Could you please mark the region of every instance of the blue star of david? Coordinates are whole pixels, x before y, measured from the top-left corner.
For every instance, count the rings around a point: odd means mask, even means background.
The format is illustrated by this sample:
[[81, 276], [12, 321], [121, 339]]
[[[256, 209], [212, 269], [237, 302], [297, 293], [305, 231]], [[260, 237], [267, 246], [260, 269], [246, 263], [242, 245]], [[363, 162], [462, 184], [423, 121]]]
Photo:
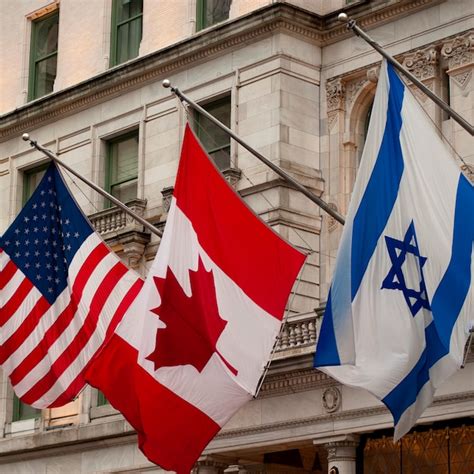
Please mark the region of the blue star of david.
[[[423, 267], [427, 260], [427, 258], [420, 255], [413, 220], [409, 226], [402, 241], [391, 237], [385, 236], [385, 240], [392, 265], [382, 284], [382, 289], [401, 290], [413, 317], [416, 315], [421, 308], [431, 310], [427, 295], [423, 271]], [[408, 253], [416, 257], [418, 264], [418, 273], [420, 277], [419, 285], [419, 289], [407, 288], [406, 281], [403, 271], [403, 267]]]

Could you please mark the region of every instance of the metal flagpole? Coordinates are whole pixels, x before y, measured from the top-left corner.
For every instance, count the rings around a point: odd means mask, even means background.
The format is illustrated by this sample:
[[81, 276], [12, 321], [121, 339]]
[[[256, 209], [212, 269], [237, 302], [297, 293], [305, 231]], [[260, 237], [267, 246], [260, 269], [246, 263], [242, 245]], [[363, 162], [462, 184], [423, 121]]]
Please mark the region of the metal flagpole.
[[261, 161], [273, 170], [273, 171], [315, 203], [340, 223], [344, 225], [345, 221], [343, 216], [333, 209], [322, 199], [313, 193], [301, 184], [279, 167], [273, 163], [253, 148], [231, 130], [215, 118], [199, 105], [185, 95], [176, 87], [172, 87], [169, 80], [165, 79], [163, 82], [163, 87], [168, 88], [181, 100], [187, 102], [192, 108], [196, 110], [229, 135], [236, 141]]
[[162, 232], [129, 208], [116, 198], [89, 180], [78, 173], [58, 158], [54, 153], [40, 145], [35, 141], [31, 139], [28, 133], [23, 133], [22, 139], [29, 142], [31, 146], [35, 148], [43, 153], [62, 167], [69, 171], [72, 174], [116, 205], [133, 218], [139, 222], [151, 232], [157, 236], [162, 237]]
[[454, 110], [437, 96], [411, 73], [405, 69], [403, 67], [400, 63], [391, 56], [375, 41], [357, 25], [355, 20], [350, 18], [344, 13], [340, 13], [338, 16], [338, 20], [347, 24], [347, 28], [353, 31], [358, 36], [362, 38], [385, 58], [401, 73], [420, 89], [448, 114], [471, 135], [474, 135], [474, 126], [468, 122]]

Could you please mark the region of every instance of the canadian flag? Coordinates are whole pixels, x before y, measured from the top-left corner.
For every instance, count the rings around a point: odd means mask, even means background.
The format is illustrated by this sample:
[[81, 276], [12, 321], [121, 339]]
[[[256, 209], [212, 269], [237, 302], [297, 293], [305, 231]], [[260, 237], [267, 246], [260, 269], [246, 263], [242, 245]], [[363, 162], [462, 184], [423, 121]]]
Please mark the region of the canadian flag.
[[305, 259], [304, 255], [289, 245], [253, 214], [222, 177], [187, 125], [174, 193], [163, 237], [155, 260], [142, 290], [127, 312], [112, 338], [90, 364], [86, 377], [88, 382], [102, 391], [113, 406], [118, 409], [138, 432], [140, 448], [149, 459], [163, 468], [181, 473], [189, 472], [207, 444], [236, 411], [254, 395], [280, 328], [285, 306], [294, 281]]

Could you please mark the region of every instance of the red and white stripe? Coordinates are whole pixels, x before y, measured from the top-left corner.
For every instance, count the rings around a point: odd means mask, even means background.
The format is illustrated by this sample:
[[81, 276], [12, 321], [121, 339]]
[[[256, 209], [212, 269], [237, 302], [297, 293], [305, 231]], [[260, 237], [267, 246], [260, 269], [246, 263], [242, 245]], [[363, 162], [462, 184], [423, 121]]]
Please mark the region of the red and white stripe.
[[72, 400], [85, 385], [83, 373], [89, 361], [112, 332], [143, 285], [142, 279], [133, 271], [128, 269], [106, 246], [97, 234], [93, 233], [84, 242], [75, 255], [69, 268], [69, 284], [51, 306], [22, 272], [18, 269], [5, 252], [0, 252], [0, 289], [3, 299], [0, 315], [0, 363], [10, 378], [15, 391], [22, 401], [38, 408], [60, 406]]

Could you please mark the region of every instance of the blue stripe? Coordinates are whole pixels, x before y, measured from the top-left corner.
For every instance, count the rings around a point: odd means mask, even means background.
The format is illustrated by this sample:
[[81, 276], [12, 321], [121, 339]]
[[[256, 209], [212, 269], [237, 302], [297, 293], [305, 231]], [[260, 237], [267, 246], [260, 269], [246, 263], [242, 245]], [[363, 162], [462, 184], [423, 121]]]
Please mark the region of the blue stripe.
[[433, 322], [425, 329], [426, 347], [417, 363], [411, 371], [382, 401], [392, 413], [396, 425], [400, 418], [407, 408], [408, 408], [415, 402], [418, 395], [422, 388], [429, 381], [429, 369], [442, 357], [447, 353], [442, 346], [440, 339]]
[[379, 152], [375, 165], [354, 219], [352, 238], [351, 275], [351, 296], [353, 300], [358, 291], [366, 269], [388, 220], [397, 197], [404, 166], [403, 157], [399, 137], [402, 123], [401, 112], [404, 94], [404, 86], [390, 64], [387, 64], [390, 85], [386, 124]]
[[316, 353], [314, 359], [314, 367], [329, 366], [340, 365], [340, 360], [338, 352], [333, 323], [332, 304], [331, 292], [330, 290], [319, 336], [318, 339]]
[[452, 251], [450, 262], [446, 271], [436, 291], [431, 305], [434, 321], [425, 329], [426, 347], [416, 365], [406, 377], [382, 400], [392, 413], [396, 425], [406, 409], [414, 403], [420, 391], [429, 379], [429, 371], [434, 364], [449, 353], [451, 335], [455, 324], [463, 305], [471, 284], [471, 267], [472, 249], [474, 238], [474, 221], [472, 217], [472, 210], [474, 206], [474, 189], [464, 176], [460, 175], [456, 197]]
[[433, 297], [431, 307], [437, 331], [440, 335], [442, 343], [447, 350], [449, 350], [449, 343], [454, 325], [465, 300], [471, 284], [471, 259], [474, 237], [474, 220], [473, 216], [474, 202], [474, 188], [463, 175], [460, 175], [457, 191], [453, 234], [452, 255], [447, 269]]

